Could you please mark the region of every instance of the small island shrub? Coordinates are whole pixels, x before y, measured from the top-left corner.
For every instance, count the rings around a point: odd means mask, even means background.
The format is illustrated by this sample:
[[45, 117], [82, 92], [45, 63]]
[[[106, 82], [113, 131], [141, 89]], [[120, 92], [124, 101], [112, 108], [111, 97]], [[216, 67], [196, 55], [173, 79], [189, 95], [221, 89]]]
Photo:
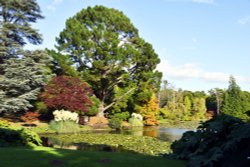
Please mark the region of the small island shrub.
[[134, 113], [131, 114], [131, 119], [130, 117], [128, 121], [132, 127], [143, 127], [143, 118], [140, 114]]
[[53, 113], [54, 116], [54, 120], [58, 122], [61, 121], [71, 121], [77, 123], [78, 123], [79, 120], [78, 115], [79, 114], [75, 113], [65, 110], [55, 110]]
[[143, 121], [136, 118], [130, 118], [128, 121], [132, 127], [143, 127]]
[[80, 131], [80, 129], [78, 123], [79, 120], [78, 115], [77, 113], [73, 113], [69, 111], [65, 110], [57, 110], [53, 112], [54, 118], [49, 124], [49, 128], [52, 130], [56, 131], [58, 133], [76, 133]]
[[110, 120], [109, 118], [109, 126], [114, 129], [121, 129], [122, 125], [122, 122], [127, 120], [130, 116], [129, 112], [123, 112], [119, 113], [114, 113], [113, 115], [109, 116]]
[[117, 130], [121, 128], [122, 120], [121, 119], [116, 117], [111, 117], [113, 118], [109, 119], [109, 124], [108, 124], [112, 129], [116, 129]]
[[58, 133], [76, 133], [80, 131], [80, 129], [79, 125], [72, 121], [58, 121], [52, 120], [49, 124], [49, 128], [54, 131]]

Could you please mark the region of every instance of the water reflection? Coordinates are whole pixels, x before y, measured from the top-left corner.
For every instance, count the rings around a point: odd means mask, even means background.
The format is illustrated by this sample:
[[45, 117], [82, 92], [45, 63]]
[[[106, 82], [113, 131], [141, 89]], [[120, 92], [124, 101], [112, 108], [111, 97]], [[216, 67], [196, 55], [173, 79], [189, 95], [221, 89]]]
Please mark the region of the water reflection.
[[172, 142], [181, 138], [183, 133], [190, 130], [191, 129], [189, 129], [169, 128], [156, 126], [150, 126], [146, 127], [140, 127], [129, 129], [122, 130], [118, 131], [92, 131], [89, 133], [100, 133], [105, 134], [109, 133], [114, 134], [120, 134], [138, 136], [147, 136], [157, 138], [161, 140], [168, 141]]
[[187, 131], [189, 131], [189, 129], [182, 129], [174, 128], [170, 128], [155, 126], [149, 126], [151, 127], [146, 127], [139, 129], [137, 128], [128, 130], [124, 130], [116, 132], [110, 132], [113, 133], [126, 134], [130, 135], [139, 136], [148, 136], [160, 139], [161, 140], [168, 141], [172, 142], [181, 138], [183, 133]]

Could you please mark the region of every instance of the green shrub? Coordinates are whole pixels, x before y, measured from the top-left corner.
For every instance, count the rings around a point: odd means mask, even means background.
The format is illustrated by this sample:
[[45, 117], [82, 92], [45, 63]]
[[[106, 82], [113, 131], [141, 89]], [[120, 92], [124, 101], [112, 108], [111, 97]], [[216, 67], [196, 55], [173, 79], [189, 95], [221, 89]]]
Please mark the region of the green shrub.
[[126, 111], [126, 112], [115, 113], [109, 117], [112, 118], [117, 118], [121, 120], [122, 121], [123, 121], [127, 120], [130, 116], [129, 112]]
[[248, 158], [250, 154], [250, 147], [249, 143], [250, 139], [250, 122], [246, 123], [239, 119], [232, 116], [226, 115], [220, 115], [212, 119], [203, 123], [198, 127], [197, 131], [189, 131], [183, 134], [182, 138], [178, 141], [175, 141], [171, 146], [173, 152], [172, 156], [179, 159], [188, 160], [188, 166], [196, 167], [224, 166], [228, 167], [241, 166], [249, 166], [249, 162]]
[[41, 145], [41, 140], [37, 133], [24, 129], [20, 128], [16, 128], [12, 127], [8, 126], [10, 127], [0, 127], [0, 147], [13, 146], [30, 146]]
[[49, 128], [52, 130], [56, 131], [58, 133], [76, 133], [80, 131], [80, 127], [79, 126], [76, 122], [72, 121], [58, 121], [52, 120], [49, 124]]
[[40, 101], [39, 101], [35, 103], [36, 108], [38, 112], [42, 114], [46, 114], [48, 111], [48, 109], [45, 103]]
[[3, 127], [9, 127], [10, 125], [10, 124], [8, 121], [4, 120], [0, 120], [0, 128]]
[[142, 127], [143, 125], [143, 121], [137, 118], [133, 117], [129, 119], [128, 122], [129, 122], [131, 126], [138, 127]]
[[120, 129], [121, 128], [122, 120], [118, 118], [114, 117], [110, 119], [109, 120], [109, 126], [114, 129]]

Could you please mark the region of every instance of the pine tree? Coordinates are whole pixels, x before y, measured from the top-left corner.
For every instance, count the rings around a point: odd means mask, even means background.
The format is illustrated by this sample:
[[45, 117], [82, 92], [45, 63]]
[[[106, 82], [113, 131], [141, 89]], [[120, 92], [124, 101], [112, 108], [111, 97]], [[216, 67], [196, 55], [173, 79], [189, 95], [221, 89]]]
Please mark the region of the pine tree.
[[242, 96], [242, 92], [240, 88], [237, 84], [235, 78], [232, 76], [230, 76], [229, 81], [229, 85], [227, 91], [226, 89], [225, 97], [222, 108], [223, 113], [227, 114], [241, 118], [243, 118], [245, 114], [246, 111], [244, 111]]
[[[109, 110], [117, 101], [116, 93], [114, 89], [117, 87], [122, 90], [127, 90], [127, 92], [134, 92], [130, 95], [134, 102], [142, 106], [149, 101], [152, 94], [158, 90], [161, 78], [161, 73], [155, 70], [157, 65], [160, 61], [151, 44], [148, 43], [139, 37], [138, 31], [127, 17], [120, 11], [102, 6], [96, 6], [94, 7], [89, 7], [80, 11], [74, 16], [70, 18], [66, 21], [66, 28], [62, 31], [57, 39], [57, 44], [58, 55], [64, 55], [69, 57], [74, 64], [73, 66], [81, 73], [82, 78], [90, 84], [96, 96], [100, 101], [100, 112], [99, 116], [103, 116], [104, 111]], [[126, 97], [126, 95], [121, 95], [121, 97]]]
[[35, 0], [0, 0], [0, 64], [2, 64], [5, 59], [12, 58], [18, 56], [21, 52], [23, 46], [28, 42], [32, 44], [41, 44], [42, 40], [41, 36], [36, 29], [32, 28], [30, 23], [35, 23], [38, 19], [42, 19], [41, 11], [39, 6]]
[[5, 63], [0, 65], [4, 70], [4, 74], [0, 75], [0, 94], [1, 98], [0, 105], [0, 112], [8, 113], [19, 112], [25, 111], [33, 107], [33, 103], [37, 98], [37, 96], [43, 86], [51, 77], [51, 72], [48, 66], [50, 62], [49, 56], [43, 51], [35, 51], [31, 52], [25, 52], [24, 57], [19, 59], [13, 58], [8, 59]]

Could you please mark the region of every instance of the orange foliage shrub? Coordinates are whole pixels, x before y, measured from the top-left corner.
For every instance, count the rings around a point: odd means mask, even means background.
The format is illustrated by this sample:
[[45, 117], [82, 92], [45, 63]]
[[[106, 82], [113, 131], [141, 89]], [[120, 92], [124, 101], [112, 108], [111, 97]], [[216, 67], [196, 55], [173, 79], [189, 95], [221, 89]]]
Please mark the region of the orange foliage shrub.
[[38, 120], [38, 117], [41, 115], [37, 112], [26, 112], [22, 117], [21, 115], [21, 120], [28, 123], [31, 123]]
[[159, 105], [158, 100], [155, 95], [153, 95], [147, 104], [146, 104], [141, 107], [140, 108], [140, 113], [144, 118], [144, 124], [147, 125], [151, 126], [156, 125], [158, 125], [158, 120], [157, 122], [156, 116], [158, 115], [159, 111]]

